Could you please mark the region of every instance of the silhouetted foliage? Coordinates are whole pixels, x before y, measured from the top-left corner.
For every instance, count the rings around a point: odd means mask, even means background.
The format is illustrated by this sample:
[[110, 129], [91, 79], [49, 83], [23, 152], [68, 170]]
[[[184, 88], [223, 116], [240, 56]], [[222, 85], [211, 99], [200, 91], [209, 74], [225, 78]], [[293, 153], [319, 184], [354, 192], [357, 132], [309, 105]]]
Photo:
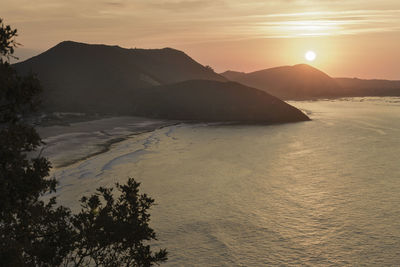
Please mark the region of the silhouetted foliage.
[[211, 66], [207, 65], [204, 67], [209, 71], [214, 72], [214, 70]]
[[154, 231], [149, 226], [150, 215], [147, 210], [153, 205], [154, 201], [145, 194], [139, 194], [139, 184], [134, 179], [130, 178], [125, 186], [117, 183], [116, 186], [120, 193], [119, 198], [114, 198], [112, 193], [113, 189], [101, 187], [97, 189], [97, 193], [89, 197], [83, 197], [81, 200], [82, 208], [81, 212], [73, 217], [72, 223], [74, 227], [74, 238], [73, 249], [66, 259], [67, 262], [72, 262], [76, 265], [81, 266], [87, 266], [93, 263], [97, 266], [112, 266], [124, 264], [126, 266], [150, 266], [154, 263], [166, 261], [167, 257], [167, 253], [165, 249], [160, 249], [157, 253], [152, 253], [149, 245], [145, 245], [143, 241], [149, 241], [156, 238]]
[[0, 266], [56, 266], [63, 265], [86, 266], [93, 263], [99, 266], [149, 266], [155, 263], [166, 261], [167, 251], [162, 249], [155, 253], [144, 243], [157, 238], [148, 224], [150, 217], [148, 210], [153, 204], [154, 200], [144, 195], [139, 195], [139, 184], [130, 178], [126, 185], [116, 185], [121, 195], [115, 200], [111, 188], [99, 188], [97, 194], [82, 198], [82, 210], [77, 214], [72, 214], [70, 209], [56, 204], [56, 197], [51, 198], [46, 204], [41, 198], [44, 194], [55, 192], [56, 182], [54, 178], [47, 179], [51, 165], [46, 158], [34, 155], [42, 142], [40, 137], [33, 127], [24, 122], [23, 116], [32, 111], [38, 104], [38, 96], [41, 91], [40, 83], [34, 75], [20, 77], [8, 62], [17, 44], [14, 39], [18, 32], [4, 25], [0, 19], [0, 180]]
[[5, 25], [4, 26], [3, 21], [0, 17], [0, 54], [8, 58], [11, 56], [13, 56], [14, 50], [17, 44], [15, 38], [17, 35], [17, 30], [10, 27], [10, 25]]

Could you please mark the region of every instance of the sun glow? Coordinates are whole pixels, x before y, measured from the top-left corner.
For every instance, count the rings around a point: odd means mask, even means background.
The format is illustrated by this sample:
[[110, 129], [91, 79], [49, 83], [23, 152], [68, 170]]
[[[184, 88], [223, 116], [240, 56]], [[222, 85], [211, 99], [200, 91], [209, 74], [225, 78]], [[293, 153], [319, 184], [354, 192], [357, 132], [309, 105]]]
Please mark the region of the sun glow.
[[306, 60], [312, 62], [310, 61], [314, 61], [316, 57], [316, 53], [313, 51], [307, 51], [305, 54], [305, 58]]

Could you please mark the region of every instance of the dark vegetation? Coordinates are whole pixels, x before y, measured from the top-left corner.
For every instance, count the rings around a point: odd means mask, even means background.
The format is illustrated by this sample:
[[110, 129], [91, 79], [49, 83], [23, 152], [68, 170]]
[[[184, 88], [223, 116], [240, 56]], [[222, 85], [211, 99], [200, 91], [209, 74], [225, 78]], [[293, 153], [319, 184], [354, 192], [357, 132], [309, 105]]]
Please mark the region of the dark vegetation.
[[126, 49], [115, 46], [91, 45], [68, 41], [63, 42], [47, 51], [22, 63], [15, 64], [16, 69], [21, 73], [35, 72], [43, 83], [44, 90], [43, 99], [43, 110], [52, 112], [56, 111], [132, 115], [169, 119], [213, 121], [260, 122], [266, 123], [289, 122], [308, 120], [307, 116], [280, 100], [256, 89], [230, 82], [220, 75], [215, 73], [210, 66], [203, 66], [192, 59], [183, 52], [169, 48], [161, 49]]
[[15, 68], [21, 73], [26, 74], [32, 71], [37, 74], [44, 87], [42, 108], [49, 111], [116, 113], [132, 115], [132, 108], [139, 102], [135, 97], [136, 92], [154, 86], [178, 82], [190, 79], [203, 79], [225, 81], [223, 77], [198, 63], [182, 52], [171, 48], [157, 49], [125, 49], [117, 46], [91, 45], [69, 41], [65, 41], [43, 53], [24, 62], [15, 64]]
[[112, 188], [98, 188], [97, 193], [81, 199], [81, 211], [75, 215], [66, 207], [57, 205], [54, 197], [47, 202], [41, 200], [43, 195], [56, 190], [56, 182], [54, 178], [47, 178], [51, 166], [48, 160], [40, 156], [32, 156], [42, 142], [34, 128], [23, 121], [23, 116], [31, 112], [37, 106], [39, 93], [41, 89], [38, 79], [32, 74], [21, 78], [7, 61], [13, 54], [16, 43], [17, 31], [3, 24], [0, 18], [0, 172], [0, 266], [87, 266], [91, 265], [102, 266], [148, 266], [168, 260], [165, 248], [153, 253], [148, 242], [156, 238], [154, 231], [149, 226], [150, 215], [148, 211], [155, 202], [146, 195], [139, 193], [139, 184], [131, 177], [125, 185], [115, 185], [118, 192], [114, 197]]
[[230, 121], [260, 123], [266, 122], [273, 123], [304, 121], [309, 120], [307, 116], [299, 110], [275, 97], [268, 94], [260, 90], [254, 89], [235, 82], [224, 82], [205, 80], [191, 80], [168, 85], [152, 87], [142, 91], [136, 97], [140, 100], [135, 107], [135, 114], [160, 118], [187, 120], [210, 121]]
[[295, 100], [344, 97], [361, 96], [400, 96], [400, 81], [371, 80], [367, 80], [343, 78], [333, 78], [317, 69], [305, 64], [298, 64], [300, 65], [277, 67], [248, 73], [229, 71], [220, 74], [229, 80], [238, 82], [251, 87], [257, 88], [273, 95], [279, 98], [287, 100]]

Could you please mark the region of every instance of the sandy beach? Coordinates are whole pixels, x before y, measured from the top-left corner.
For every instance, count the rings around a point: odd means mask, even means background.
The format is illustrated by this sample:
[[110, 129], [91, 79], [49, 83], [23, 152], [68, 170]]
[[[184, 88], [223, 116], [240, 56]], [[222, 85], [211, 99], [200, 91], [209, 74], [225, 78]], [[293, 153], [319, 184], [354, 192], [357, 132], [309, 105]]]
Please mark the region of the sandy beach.
[[154, 131], [154, 130], [179, 123], [178, 121], [162, 120], [157, 120], [140, 117], [124, 116], [126, 117], [112, 117], [74, 123], [65, 126], [61, 125], [42, 127], [38, 127], [37, 129], [45, 144], [39, 151], [46, 157], [50, 158], [53, 166], [53, 171], [60, 167], [64, 167], [89, 158], [104, 152], [108, 151], [113, 144], [120, 142], [133, 135]]

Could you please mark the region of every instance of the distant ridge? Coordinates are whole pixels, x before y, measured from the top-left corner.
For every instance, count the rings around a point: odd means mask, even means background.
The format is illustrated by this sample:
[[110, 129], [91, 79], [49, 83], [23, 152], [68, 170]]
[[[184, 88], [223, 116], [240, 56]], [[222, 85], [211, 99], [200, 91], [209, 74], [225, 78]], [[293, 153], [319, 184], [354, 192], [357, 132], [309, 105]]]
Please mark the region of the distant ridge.
[[297, 64], [299, 65], [277, 67], [244, 74], [231, 72], [225, 72], [220, 74], [228, 79], [263, 90], [273, 95], [282, 99], [301, 99], [316, 98], [330, 96], [336, 96], [338, 91], [340, 91], [340, 87], [336, 82], [336, 81], [321, 71], [306, 64]]
[[306, 64], [297, 64], [299, 65], [277, 67], [248, 73], [229, 71], [220, 74], [229, 80], [240, 82], [240, 83], [257, 88], [267, 92], [282, 99], [291, 100], [311, 99], [344, 97], [359, 96], [389, 96], [396, 95], [400, 96], [400, 81], [371, 80], [367, 80], [343, 78], [333, 78], [319, 70]]
[[228, 121], [273, 123], [303, 121], [309, 119], [301, 111], [266, 93], [237, 83], [229, 82], [222, 76], [196, 62], [183, 52], [172, 48], [156, 49], [126, 49], [118, 46], [94, 45], [65, 41], [37, 56], [20, 63], [15, 64], [16, 69], [23, 74], [30, 72], [37, 73], [44, 87], [43, 102], [43, 110], [51, 112], [55, 111], [97, 113], [105, 113], [146, 116], [159, 118], [210, 121]]
[[398, 80], [367, 79], [349, 78], [334, 78], [337, 83], [345, 90], [343, 91], [349, 92], [353, 96], [400, 96], [400, 81]]
[[231, 71], [229, 70], [223, 73], [221, 73], [222, 76], [229, 80], [235, 81], [242, 78], [246, 76], [246, 73], [245, 72], [241, 72]]

